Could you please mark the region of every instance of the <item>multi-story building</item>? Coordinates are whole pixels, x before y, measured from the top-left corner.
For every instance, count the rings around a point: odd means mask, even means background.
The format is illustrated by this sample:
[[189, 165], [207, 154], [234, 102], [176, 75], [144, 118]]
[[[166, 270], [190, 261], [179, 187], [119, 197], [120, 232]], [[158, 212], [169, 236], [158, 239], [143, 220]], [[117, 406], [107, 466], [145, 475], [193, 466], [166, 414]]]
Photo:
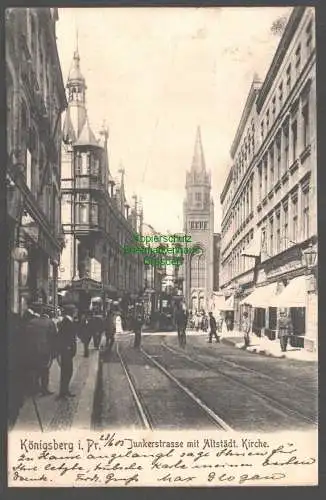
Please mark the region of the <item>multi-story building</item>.
[[134, 233], [142, 233], [142, 209], [134, 195], [134, 203], [131, 208], [126, 201], [124, 182], [124, 168], [119, 169], [120, 179], [115, 181], [109, 170], [108, 155], [108, 130], [104, 128], [100, 131], [101, 139], [96, 139], [88, 120], [85, 98], [86, 84], [80, 68], [80, 57], [77, 49], [74, 54], [73, 61], [67, 84], [68, 106], [63, 128], [62, 191], [62, 221], [65, 237], [65, 244], [60, 265], [60, 288], [73, 291], [73, 299], [82, 310], [88, 309], [92, 298], [99, 296], [105, 309], [107, 300], [119, 297], [126, 306], [130, 295], [136, 295], [142, 291], [144, 282], [143, 257], [139, 254], [125, 253], [123, 246], [134, 244]]
[[210, 194], [211, 190], [211, 176], [206, 170], [205, 162], [202, 144], [200, 128], [198, 126], [193, 158], [191, 168], [186, 177], [186, 198], [184, 202], [184, 233], [191, 236], [191, 245], [198, 247], [200, 252], [186, 254], [183, 266], [184, 286], [184, 292], [187, 306], [193, 310], [207, 309], [213, 289], [213, 242], [214, 220], [214, 204]]
[[[253, 123], [255, 127], [253, 155], [241, 178], [237, 180], [238, 164], [234, 161], [221, 197], [223, 208], [222, 237], [222, 288], [235, 294], [235, 325], [239, 326], [239, 304], [253, 306], [253, 330], [259, 334], [265, 333], [271, 339], [277, 338], [278, 322], [278, 311], [283, 307], [290, 311], [295, 336], [293, 341], [299, 346], [315, 347], [317, 336], [317, 286], [314, 262], [317, 257], [317, 199], [316, 106], [315, 18], [313, 8], [295, 7], [292, 12], [264, 81], [257, 91], [252, 103]], [[240, 124], [236, 138], [245, 139], [246, 132]], [[233, 144], [232, 157], [235, 149]]]
[[5, 24], [6, 36], [6, 86], [7, 108], [7, 205], [9, 237], [8, 242], [8, 305], [12, 312], [20, 313], [25, 299], [55, 305], [57, 294], [57, 271], [62, 245], [62, 236], [60, 215], [61, 135], [61, 115], [67, 104], [57, 49], [55, 27], [58, 17], [57, 8], [7, 8]]

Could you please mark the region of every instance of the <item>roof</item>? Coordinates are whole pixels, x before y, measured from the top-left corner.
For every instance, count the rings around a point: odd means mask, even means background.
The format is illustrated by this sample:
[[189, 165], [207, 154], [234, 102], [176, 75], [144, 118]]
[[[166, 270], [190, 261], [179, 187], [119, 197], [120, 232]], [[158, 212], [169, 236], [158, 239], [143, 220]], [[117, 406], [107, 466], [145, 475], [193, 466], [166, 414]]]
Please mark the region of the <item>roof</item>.
[[93, 146], [101, 148], [89, 124], [89, 123], [87, 116], [83, 127], [76, 143], [75, 142], [75, 146]]
[[80, 57], [77, 49], [74, 53], [72, 65], [70, 72], [69, 71], [68, 84], [66, 85], [72, 84], [78, 82], [85, 82], [85, 80], [81, 72], [80, 67]]

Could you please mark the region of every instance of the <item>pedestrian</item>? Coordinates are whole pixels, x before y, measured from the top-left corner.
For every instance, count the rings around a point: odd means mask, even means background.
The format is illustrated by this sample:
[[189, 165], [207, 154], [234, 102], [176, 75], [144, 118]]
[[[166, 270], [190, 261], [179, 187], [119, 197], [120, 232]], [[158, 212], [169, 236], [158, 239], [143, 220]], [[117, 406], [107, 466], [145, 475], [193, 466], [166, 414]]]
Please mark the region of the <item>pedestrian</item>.
[[209, 324], [210, 328], [209, 339], [208, 343], [212, 343], [212, 338], [214, 335], [216, 342], [220, 343], [220, 339], [219, 336], [217, 334], [217, 324], [212, 312], [210, 310], [209, 315]]
[[225, 314], [225, 312], [223, 316], [222, 315], [221, 329], [222, 337], [224, 337], [228, 335], [228, 331], [226, 319]]
[[197, 312], [195, 316], [195, 328], [197, 332], [199, 331], [200, 327], [200, 316], [198, 312]]
[[50, 368], [55, 355], [57, 335], [56, 325], [43, 310], [40, 314], [36, 313], [31, 306], [28, 312], [30, 316], [26, 323], [25, 332], [25, 339], [26, 353], [29, 360], [29, 373], [31, 385], [31, 390], [32, 394], [41, 393], [44, 397], [53, 393], [49, 389], [49, 382]]
[[188, 318], [188, 315], [186, 305], [183, 301], [178, 306], [176, 313], [176, 323], [178, 335], [179, 346], [184, 348], [186, 344], [186, 330]]
[[121, 314], [119, 310], [117, 310], [115, 318], [115, 325], [116, 333], [121, 334], [123, 333], [123, 322]]
[[290, 318], [285, 311], [281, 311], [280, 313], [279, 324], [279, 335], [281, 350], [282, 352], [286, 352], [287, 348], [288, 340], [289, 337], [292, 333], [293, 328], [292, 326], [292, 322]]
[[79, 336], [83, 344], [84, 348], [84, 357], [89, 357], [89, 346], [92, 336], [92, 332], [89, 321], [85, 313], [80, 316], [82, 317], [81, 318], [79, 324]]
[[69, 386], [73, 372], [73, 358], [75, 357], [77, 348], [76, 339], [76, 323], [73, 319], [76, 317], [77, 311], [76, 307], [73, 304], [64, 306], [64, 316], [59, 326], [58, 339], [58, 348], [59, 362], [61, 369], [59, 398], [74, 397], [75, 395], [69, 391]]
[[244, 348], [246, 348], [250, 346], [250, 334], [251, 326], [250, 321], [248, 315], [248, 314], [246, 311], [243, 313], [242, 330], [244, 334]]
[[110, 311], [107, 311], [105, 321], [105, 334], [106, 340], [105, 351], [105, 355], [109, 355], [111, 352], [115, 341], [116, 327], [116, 319], [114, 313]]
[[93, 338], [93, 342], [95, 349], [99, 350], [100, 346], [103, 329], [103, 318], [96, 314], [92, 313], [92, 315], [89, 319], [91, 334]]
[[135, 334], [134, 343], [134, 348], [139, 349], [141, 344], [141, 340], [142, 328], [144, 320], [144, 318], [142, 308], [142, 304], [140, 303], [136, 303], [134, 321], [133, 329]]

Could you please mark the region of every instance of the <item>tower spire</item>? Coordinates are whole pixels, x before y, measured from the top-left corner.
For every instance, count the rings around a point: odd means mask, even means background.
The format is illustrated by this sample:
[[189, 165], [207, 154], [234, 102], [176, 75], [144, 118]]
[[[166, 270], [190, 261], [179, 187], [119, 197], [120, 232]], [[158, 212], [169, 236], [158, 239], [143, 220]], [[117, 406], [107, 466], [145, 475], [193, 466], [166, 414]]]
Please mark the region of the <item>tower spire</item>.
[[206, 170], [205, 166], [205, 162], [202, 144], [201, 135], [201, 130], [199, 125], [198, 124], [197, 128], [195, 145], [191, 169], [191, 171], [196, 172], [205, 172]]
[[76, 29], [76, 48], [75, 53], [79, 54], [78, 39], [78, 26]]

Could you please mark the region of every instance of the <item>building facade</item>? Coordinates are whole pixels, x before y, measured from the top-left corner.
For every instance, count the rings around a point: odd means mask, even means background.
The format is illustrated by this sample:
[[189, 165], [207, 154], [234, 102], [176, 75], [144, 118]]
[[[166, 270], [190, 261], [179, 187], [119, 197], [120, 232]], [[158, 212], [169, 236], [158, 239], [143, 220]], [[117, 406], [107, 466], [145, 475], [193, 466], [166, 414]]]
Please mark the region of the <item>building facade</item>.
[[214, 233], [213, 236], [213, 291], [215, 292], [219, 291], [220, 287], [220, 254], [221, 238], [221, 234], [219, 233]]
[[107, 308], [107, 302], [115, 298], [120, 298], [126, 306], [130, 296], [139, 294], [143, 290], [144, 276], [142, 255], [123, 252], [123, 246], [134, 244], [134, 233], [142, 234], [142, 208], [134, 195], [132, 208], [126, 201], [124, 178], [125, 173], [123, 168], [119, 168], [119, 179], [114, 179], [111, 174], [108, 161], [108, 131], [104, 126], [97, 140], [89, 124], [85, 99], [86, 95], [86, 82], [81, 72], [79, 54], [77, 49], [74, 54], [73, 61], [67, 84], [68, 106], [63, 128], [62, 185], [62, 222], [65, 238], [65, 247], [62, 253], [59, 284], [61, 290], [70, 290], [73, 294], [73, 298], [81, 310], [87, 310], [95, 296], [102, 300], [103, 309]]
[[60, 212], [61, 138], [61, 115], [67, 105], [56, 43], [55, 27], [58, 17], [57, 8], [7, 8], [5, 22], [6, 40], [6, 86], [7, 108], [7, 181], [8, 261], [8, 306], [13, 313], [21, 313], [27, 301], [41, 302], [55, 306], [57, 295], [57, 274], [62, 244], [62, 236]]
[[191, 236], [191, 245], [198, 247], [201, 250], [195, 253], [186, 255], [183, 266], [184, 286], [184, 293], [187, 305], [190, 309], [195, 310], [207, 309], [213, 289], [213, 242], [214, 220], [214, 205], [211, 195], [211, 178], [210, 173], [206, 171], [200, 128], [198, 126], [193, 158], [191, 168], [186, 177], [186, 198], [184, 202], [184, 233]]
[[[292, 12], [264, 81], [251, 91], [238, 130], [231, 152], [233, 163], [221, 197], [223, 208], [222, 235], [222, 288], [234, 297], [235, 326], [241, 328], [241, 312], [247, 305], [252, 312], [253, 329], [258, 335], [265, 334], [271, 339], [277, 339], [279, 312], [282, 308], [287, 309], [292, 320], [296, 345], [314, 349], [317, 342], [317, 299], [318, 295], [315, 264], [317, 256], [317, 176], [316, 133], [316, 78], [315, 21], [313, 8], [295, 7]], [[242, 170], [237, 155], [240, 145], [241, 154], [248, 157], [249, 143], [246, 132], [250, 121], [251, 127], [251, 156]], [[316, 255], [309, 263], [306, 258]]]

